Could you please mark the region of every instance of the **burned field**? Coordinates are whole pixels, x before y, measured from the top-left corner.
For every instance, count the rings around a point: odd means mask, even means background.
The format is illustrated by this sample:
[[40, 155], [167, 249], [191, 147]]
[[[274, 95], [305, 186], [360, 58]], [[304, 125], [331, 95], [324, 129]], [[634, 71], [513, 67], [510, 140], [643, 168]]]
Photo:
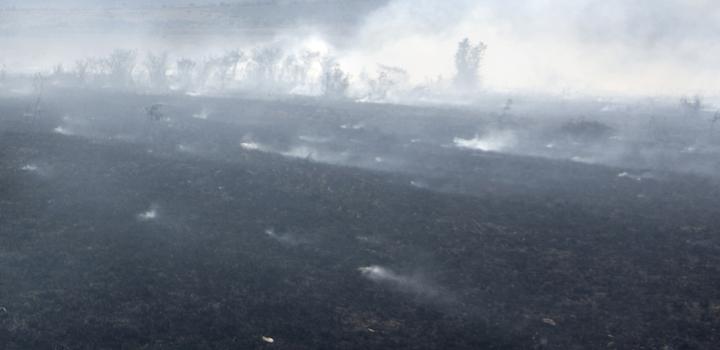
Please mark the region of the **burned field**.
[[[79, 98], [72, 94], [48, 95], [43, 116], [32, 121], [22, 116], [28, 100], [4, 98], [0, 106], [0, 343], [4, 349], [236, 349], [275, 347], [285, 349], [434, 349], [711, 348], [720, 341], [720, 254], [720, 188], [715, 178], [659, 170], [635, 169], [448, 147], [458, 133], [475, 127], [472, 112], [458, 110], [321, 102], [311, 99], [281, 100], [169, 97], [110, 94]], [[147, 106], [160, 104], [157, 121], [147, 119]]]

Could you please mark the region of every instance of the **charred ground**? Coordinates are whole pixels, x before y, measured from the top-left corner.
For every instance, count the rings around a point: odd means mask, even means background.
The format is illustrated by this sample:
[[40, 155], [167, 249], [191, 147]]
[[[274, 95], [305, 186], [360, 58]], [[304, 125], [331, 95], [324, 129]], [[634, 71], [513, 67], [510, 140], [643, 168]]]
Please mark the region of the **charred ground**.
[[[0, 342], [5, 349], [107, 348], [112, 349], [290, 348], [294, 349], [441, 348], [660, 348], [683, 349], [710, 348], [720, 341], [719, 255], [720, 187], [715, 179], [657, 171], [619, 176], [620, 168], [433, 146], [433, 140], [447, 140], [468, 126], [473, 116], [446, 110], [374, 105], [355, 108], [306, 100], [271, 101], [165, 97], [162, 101], [166, 119], [159, 124], [145, 119], [143, 107], [159, 100], [148, 96], [105, 96], [78, 100], [69, 95], [48, 98], [44, 116], [31, 122], [20, 117], [27, 100], [3, 99], [0, 157]], [[394, 280], [368, 279], [357, 268], [374, 265], [386, 267], [402, 278]], [[306, 155], [294, 151], [298, 134], [317, 144]], [[212, 116], [206, 120], [191, 117], [204, 106], [212, 106]], [[383, 127], [373, 128], [371, 120], [382, 120]], [[274, 344], [263, 343], [262, 335], [274, 338]], [[255, 141], [261, 149], [241, 146]]]

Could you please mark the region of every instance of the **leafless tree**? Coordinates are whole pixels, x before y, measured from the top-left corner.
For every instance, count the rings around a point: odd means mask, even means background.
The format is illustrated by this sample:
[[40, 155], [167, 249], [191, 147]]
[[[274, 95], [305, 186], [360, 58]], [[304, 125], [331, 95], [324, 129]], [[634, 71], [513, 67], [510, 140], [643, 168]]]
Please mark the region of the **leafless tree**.
[[225, 53], [219, 61], [218, 72], [218, 77], [220, 81], [222, 88], [225, 88], [227, 83], [234, 80], [237, 74], [238, 65], [245, 56], [243, 52], [238, 50], [233, 50]]
[[457, 44], [458, 45], [455, 57], [456, 74], [455, 79], [455, 84], [458, 88], [465, 89], [473, 89], [477, 88], [479, 84], [481, 63], [488, 46], [482, 42], [473, 45], [467, 37]]
[[295, 86], [300, 85], [304, 83], [307, 77], [307, 71], [305, 68], [304, 62], [297, 56], [293, 54], [289, 54], [283, 61], [281, 65], [280, 74], [280, 80], [287, 84], [291, 86]]
[[53, 70], [50, 76], [52, 84], [62, 84], [73, 83], [74, 76], [73, 72], [67, 71], [63, 65], [64, 64], [58, 64], [53, 67]]
[[186, 90], [190, 89], [193, 85], [193, 74], [197, 64], [196, 62], [190, 59], [185, 58], [177, 61], [176, 65], [177, 69], [177, 80], [181, 89]]
[[79, 86], [83, 86], [87, 83], [88, 77], [88, 71], [90, 64], [90, 60], [84, 59], [86, 60], [77, 60], [75, 63], [74, 74], [76, 82]]
[[279, 68], [283, 55], [282, 51], [275, 47], [264, 47], [254, 51], [252, 57], [252, 64], [249, 69], [248, 74], [248, 78], [252, 84], [265, 88], [276, 87], [280, 76], [278, 67]]
[[322, 93], [325, 97], [334, 98], [341, 98], [345, 96], [349, 87], [349, 76], [343, 71], [338, 63], [333, 58], [326, 58], [323, 62]]
[[701, 112], [704, 106], [702, 96], [696, 95], [690, 98], [688, 97], [682, 97], [680, 100], [680, 106], [683, 111], [688, 115], [696, 115]]
[[135, 51], [129, 50], [121, 50], [119, 49], [112, 52], [110, 56], [105, 60], [109, 73], [110, 84], [120, 88], [129, 88], [133, 83], [133, 79], [132, 74], [135, 67], [136, 54]]
[[504, 124], [510, 116], [514, 103], [513, 99], [509, 98], [505, 101], [502, 110], [499, 116], [499, 124]]
[[227, 51], [224, 55], [217, 57], [211, 57], [202, 62], [202, 67], [198, 70], [197, 83], [204, 85], [210, 84], [215, 81], [219, 82], [220, 88], [222, 89], [226, 88], [227, 83], [235, 79], [237, 73], [238, 65], [245, 56], [243, 52], [238, 50]]
[[43, 95], [45, 87], [46, 77], [40, 73], [34, 74], [32, 85], [33, 87], [34, 99], [31, 105], [27, 109], [24, 115], [32, 124], [41, 117], [42, 109], [42, 105]]
[[149, 121], [160, 121], [164, 119], [164, 115], [161, 109], [163, 105], [159, 103], [157, 103], [152, 105], [145, 108], [145, 111]]
[[53, 71], [52, 75], [55, 76], [61, 76], [65, 74], [65, 70], [63, 64], [57, 64], [53, 67]]
[[292, 88], [311, 83], [311, 72], [315, 66], [321, 66], [322, 62], [320, 53], [311, 51], [304, 51], [299, 54], [289, 54], [282, 62], [278, 79], [287, 87]]
[[400, 85], [406, 83], [409, 77], [407, 71], [401, 68], [382, 65], [378, 65], [378, 77], [369, 81], [368, 84], [370, 89], [369, 94], [369, 98], [372, 100], [386, 100], [391, 91], [395, 89]]
[[7, 66], [4, 65], [0, 66], [0, 85], [4, 83], [7, 78], [7, 72], [6, 67]]
[[720, 110], [717, 110], [714, 114], [710, 121], [711, 124], [710, 129], [710, 133], [711, 137], [714, 136], [715, 132], [715, 128], [717, 123], [720, 122]]
[[144, 62], [148, 73], [150, 88], [154, 90], [158, 90], [162, 91], [168, 88], [167, 74], [168, 66], [168, 54], [165, 52], [157, 55], [152, 53], [148, 53]]

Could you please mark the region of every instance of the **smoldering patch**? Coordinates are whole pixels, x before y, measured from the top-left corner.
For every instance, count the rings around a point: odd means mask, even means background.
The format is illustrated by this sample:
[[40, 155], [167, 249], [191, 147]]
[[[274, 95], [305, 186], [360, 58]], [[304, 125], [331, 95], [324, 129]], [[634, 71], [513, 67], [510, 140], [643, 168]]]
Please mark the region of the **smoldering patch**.
[[324, 163], [335, 164], [348, 164], [350, 156], [347, 152], [336, 152], [324, 150], [318, 148], [305, 145], [299, 145], [290, 148], [290, 149], [279, 153], [284, 156], [292, 158], [300, 158]]
[[208, 109], [203, 108], [201, 111], [193, 114], [192, 117], [196, 119], [203, 120], [207, 120], [211, 113]]
[[647, 180], [657, 179], [657, 176], [650, 172], [634, 173], [626, 171], [623, 171], [616, 176], [619, 178], [623, 178], [633, 180], [639, 182], [641, 182]]
[[37, 165], [33, 164], [26, 164], [19, 168], [23, 171], [30, 172], [38, 172], [39, 168]]
[[412, 276], [399, 274], [385, 267], [377, 265], [371, 265], [369, 266], [359, 267], [358, 270], [363, 277], [375, 283], [389, 286], [400, 291], [431, 299], [435, 299], [442, 296], [441, 290], [430, 283], [419, 276]]
[[34, 176], [47, 177], [52, 175], [53, 171], [53, 167], [45, 163], [29, 162], [18, 166], [17, 170], [18, 169], [24, 173], [28, 174], [28, 175], [32, 174]]
[[411, 180], [410, 183], [411, 186], [416, 188], [427, 189], [429, 188], [429, 186], [425, 181], [421, 180]]
[[179, 152], [194, 155], [204, 154], [203, 150], [200, 146], [191, 144], [179, 144], [175, 147]]
[[383, 240], [375, 236], [364, 235], [360, 235], [355, 237], [355, 239], [359, 242], [364, 244], [375, 245], [381, 245], [383, 244]]
[[597, 162], [594, 158], [590, 157], [576, 156], [574, 156], [570, 158], [571, 161], [579, 163], [590, 164], [596, 164]]
[[73, 133], [69, 128], [63, 126], [59, 126], [55, 128], [54, 127], [53, 132], [62, 135], [69, 136], [74, 135], [74, 131]]
[[140, 213], [136, 216], [139, 221], [143, 221], [145, 222], [149, 221], [153, 221], [157, 219], [159, 215], [159, 207], [157, 204], [153, 204], [145, 211]]
[[307, 241], [298, 236], [289, 232], [280, 233], [276, 232], [274, 228], [269, 228], [264, 231], [265, 235], [274, 240], [282, 244], [287, 245], [294, 246], [302, 244], [307, 243]]
[[266, 147], [259, 143], [251, 141], [245, 141], [240, 143], [240, 147], [245, 150], [252, 151], [261, 151], [266, 149]]
[[487, 134], [483, 136], [477, 135], [471, 139], [467, 139], [456, 137], [453, 140], [453, 146], [464, 149], [477, 150], [487, 152], [501, 152], [513, 148], [517, 143], [517, 138], [514, 133], [505, 131], [501, 132], [496, 132]]
[[365, 125], [362, 123], [346, 123], [348, 124], [344, 124], [340, 125], [340, 128], [346, 130], [361, 130], [365, 129]]
[[314, 143], [318, 144], [327, 143], [332, 141], [331, 137], [316, 136], [310, 135], [299, 135], [298, 138], [301, 141], [309, 143]]

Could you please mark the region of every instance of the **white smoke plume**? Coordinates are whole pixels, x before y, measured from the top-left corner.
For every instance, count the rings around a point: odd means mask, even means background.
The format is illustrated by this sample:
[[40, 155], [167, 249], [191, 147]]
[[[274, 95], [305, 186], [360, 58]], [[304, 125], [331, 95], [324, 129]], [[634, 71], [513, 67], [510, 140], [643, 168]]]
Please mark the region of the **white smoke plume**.
[[415, 82], [422, 82], [440, 75], [448, 79], [455, 74], [453, 67], [453, 53], [458, 41], [465, 37], [486, 43], [488, 48], [481, 72], [486, 87], [496, 90], [523, 90], [537, 92], [555, 92], [578, 91], [585, 93], [646, 94], [718, 93], [720, 70], [715, 62], [720, 53], [720, 3], [713, 0], [569, 0], [471, 1], [395, 0], [368, 17], [364, 26], [358, 31], [357, 48], [350, 57], [355, 64], [361, 65], [367, 62], [380, 62], [405, 68]]

